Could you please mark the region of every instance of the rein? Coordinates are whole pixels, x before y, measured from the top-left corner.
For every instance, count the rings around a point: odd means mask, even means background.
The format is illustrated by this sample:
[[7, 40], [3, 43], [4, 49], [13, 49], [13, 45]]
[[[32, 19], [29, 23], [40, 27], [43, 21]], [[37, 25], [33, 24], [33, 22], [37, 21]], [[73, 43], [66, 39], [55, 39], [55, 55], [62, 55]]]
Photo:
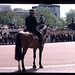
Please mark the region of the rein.
[[[41, 32], [43, 36], [46, 34], [46, 31], [47, 27], [43, 24], [41, 25], [36, 27], [38, 31], [39, 30]], [[42, 28], [40, 28], [41, 26]], [[45, 34], [44, 33], [45, 30]], [[42, 27], [42, 26], [43, 26], [44, 27]]]
[[35, 28], [39, 30], [40, 30], [40, 27], [45, 25], [43, 24], [40, 25]]

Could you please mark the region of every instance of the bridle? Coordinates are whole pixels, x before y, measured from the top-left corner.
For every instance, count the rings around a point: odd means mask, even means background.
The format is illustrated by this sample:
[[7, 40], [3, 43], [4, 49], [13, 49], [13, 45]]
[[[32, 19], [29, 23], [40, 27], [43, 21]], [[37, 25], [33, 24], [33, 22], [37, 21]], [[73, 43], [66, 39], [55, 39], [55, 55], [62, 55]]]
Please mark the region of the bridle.
[[[43, 24], [39, 26], [38, 25], [37, 30], [39, 30], [41, 32], [43, 36], [45, 35], [47, 30], [47, 26], [46, 26]], [[44, 27], [40, 29], [41, 26], [42, 26]], [[44, 32], [45, 32], [45, 33], [44, 34]]]

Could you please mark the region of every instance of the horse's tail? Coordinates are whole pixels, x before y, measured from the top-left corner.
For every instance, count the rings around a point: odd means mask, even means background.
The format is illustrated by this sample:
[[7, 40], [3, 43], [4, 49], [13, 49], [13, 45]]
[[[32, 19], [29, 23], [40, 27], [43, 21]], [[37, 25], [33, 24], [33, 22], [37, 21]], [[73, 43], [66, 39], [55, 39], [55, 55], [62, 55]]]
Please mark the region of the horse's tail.
[[18, 62], [21, 58], [21, 46], [22, 48], [21, 42], [21, 38], [20, 40], [21, 33], [18, 33], [16, 37], [15, 43], [16, 41], [15, 52], [15, 60], [18, 60]]

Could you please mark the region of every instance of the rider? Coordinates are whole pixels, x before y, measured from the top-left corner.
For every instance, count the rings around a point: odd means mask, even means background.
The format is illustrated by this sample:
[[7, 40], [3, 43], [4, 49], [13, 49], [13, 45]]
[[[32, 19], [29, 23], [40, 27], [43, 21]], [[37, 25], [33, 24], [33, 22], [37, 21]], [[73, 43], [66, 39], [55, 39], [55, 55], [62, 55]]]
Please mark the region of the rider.
[[40, 24], [44, 24], [44, 21], [42, 13], [41, 12], [40, 20]]
[[35, 14], [33, 9], [31, 9], [29, 13], [30, 13], [30, 15], [26, 17], [25, 21], [26, 29], [26, 30], [31, 32], [37, 35], [38, 35], [39, 39], [39, 46], [43, 48], [42, 39], [42, 35], [36, 28], [37, 24], [36, 17], [33, 15]]
[[74, 23], [74, 18], [72, 18], [72, 23]]

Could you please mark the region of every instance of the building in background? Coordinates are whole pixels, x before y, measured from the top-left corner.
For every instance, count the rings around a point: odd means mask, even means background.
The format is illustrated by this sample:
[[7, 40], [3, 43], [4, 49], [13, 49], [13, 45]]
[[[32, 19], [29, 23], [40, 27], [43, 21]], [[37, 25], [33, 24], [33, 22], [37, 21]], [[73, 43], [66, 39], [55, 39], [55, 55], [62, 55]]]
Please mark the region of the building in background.
[[60, 6], [59, 5], [47, 4], [39, 4], [39, 6], [33, 6], [32, 9], [34, 9], [40, 6], [43, 7], [49, 7], [50, 8], [52, 13], [55, 15], [55, 14], [60, 17]]
[[[40, 6], [43, 7], [49, 7], [50, 8], [52, 13], [55, 15], [55, 14], [60, 17], [60, 6], [59, 5], [47, 4], [39, 4], [39, 6], [33, 6], [32, 9], [34, 9]], [[28, 10], [23, 10], [20, 8], [15, 8], [13, 11], [19, 14], [28, 13], [30, 11]], [[9, 10], [11, 10], [12, 12], [11, 5], [0, 5], [0, 11]]]
[[16, 9], [12, 10], [18, 14], [20, 14], [20, 15], [25, 13], [29, 13], [29, 10], [24, 10], [20, 8], [14, 8]]
[[30, 11], [28, 10], [24, 10], [20, 8], [16, 8], [13, 10], [11, 9], [11, 5], [0, 5], [0, 11], [3, 11], [8, 10], [16, 12], [17, 14], [21, 14], [20, 15], [24, 13], [28, 13]]
[[0, 5], [0, 11], [11, 10], [12, 12], [11, 5]]

